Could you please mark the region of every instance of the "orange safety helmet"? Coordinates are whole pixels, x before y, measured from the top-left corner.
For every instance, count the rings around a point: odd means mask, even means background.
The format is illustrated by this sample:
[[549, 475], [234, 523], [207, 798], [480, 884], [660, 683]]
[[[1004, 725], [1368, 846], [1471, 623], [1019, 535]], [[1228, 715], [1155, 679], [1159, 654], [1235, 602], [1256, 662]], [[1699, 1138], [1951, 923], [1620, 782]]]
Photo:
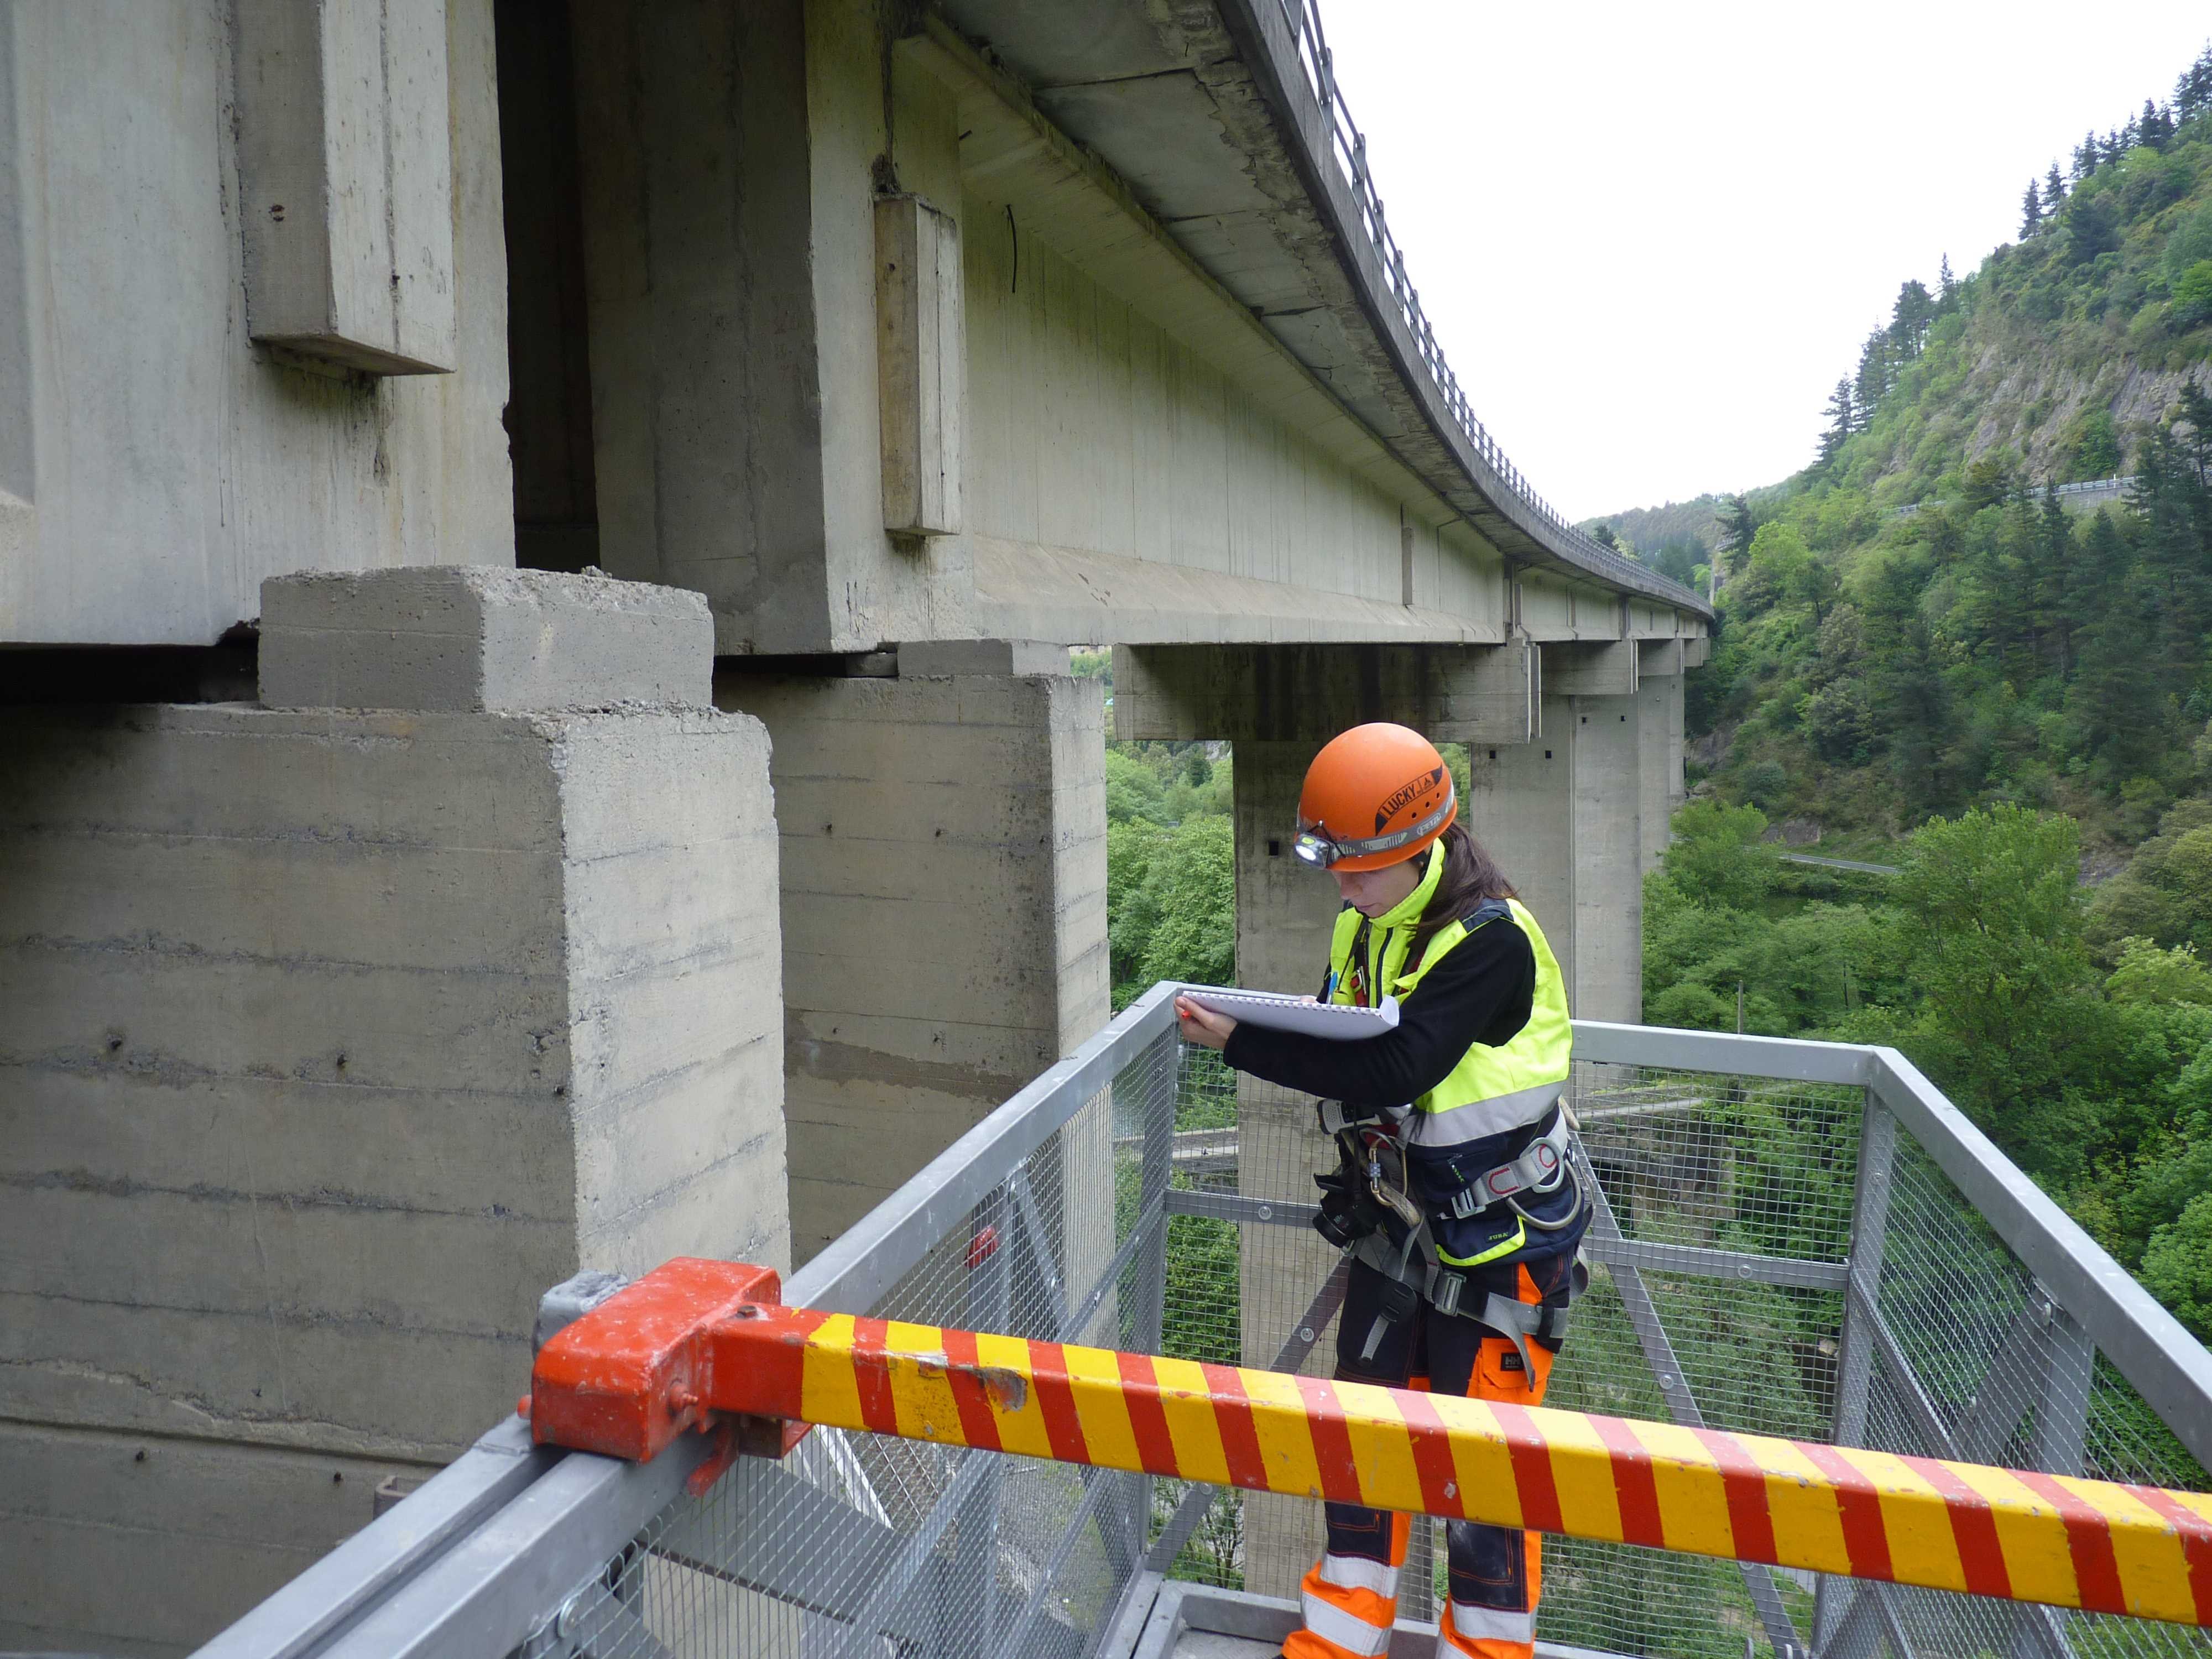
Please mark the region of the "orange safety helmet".
[[1358, 872], [1382, 868], [1413, 858], [1437, 841], [1456, 818], [1456, 799], [1449, 769], [1434, 744], [1403, 725], [1378, 722], [1358, 726], [1339, 735], [1320, 750], [1307, 771], [1300, 796], [1295, 853], [1314, 867]]

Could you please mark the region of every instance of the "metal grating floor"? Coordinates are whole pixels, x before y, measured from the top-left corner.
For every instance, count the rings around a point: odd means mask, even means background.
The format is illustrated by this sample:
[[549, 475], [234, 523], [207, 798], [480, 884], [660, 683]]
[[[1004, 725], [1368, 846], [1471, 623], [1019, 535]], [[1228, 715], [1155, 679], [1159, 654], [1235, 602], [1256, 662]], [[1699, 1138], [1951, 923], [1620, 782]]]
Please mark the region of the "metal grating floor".
[[[1146, 1572], [1131, 1583], [1098, 1659], [1274, 1659], [1297, 1624], [1297, 1610], [1291, 1601], [1164, 1578]], [[1437, 1627], [1433, 1623], [1401, 1622], [1395, 1631], [1389, 1659], [1432, 1659], [1437, 1651]], [[1622, 1659], [1620, 1656], [1539, 1641], [1535, 1659]]]

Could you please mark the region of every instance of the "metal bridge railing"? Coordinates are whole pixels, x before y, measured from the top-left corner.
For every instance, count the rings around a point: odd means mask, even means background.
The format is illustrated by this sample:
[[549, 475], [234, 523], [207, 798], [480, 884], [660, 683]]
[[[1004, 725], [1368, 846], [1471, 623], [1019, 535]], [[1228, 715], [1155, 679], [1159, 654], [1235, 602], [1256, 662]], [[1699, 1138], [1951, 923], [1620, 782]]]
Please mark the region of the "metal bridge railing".
[[1645, 589], [1667, 580], [1580, 531], [1535, 491], [1475, 414], [1449, 362], [1407, 273], [1405, 254], [1394, 236], [1366, 155], [1366, 140], [1352, 121], [1335, 76], [1333, 57], [1324, 37], [1317, 0], [1255, 0], [1275, 7], [1290, 34], [1307, 89], [1316, 100], [1330, 136], [1328, 161], [1338, 167], [1357, 204], [1361, 226], [1373, 246], [1389, 301], [1395, 305], [1417, 352], [1460, 429], [1496, 477], [1584, 568]]
[[[2212, 1358], [1893, 1051], [1578, 1023], [1574, 1097], [1605, 1200], [1588, 1249], [1595, 1269], [1547, 1405], [2201, 1491], [2212, 1445]], [[744, 1456], [708, 1484], [708, 1438], [689, 1433], [648, 1464], [532, 1448], [517, 1419], [212, 1644], [221, 1659], [317, 1655], [1091, 1655], [1127, 1636], [1165, 1580], [1283, 1595], [1315, 1547], [1318, 1505], [1294, 1498], [824, 1428], [780, 1462]], [[787, 1304], [1275, 1370], [1324, 1373], [1333, 1348], [1332, 1253], [1305, 1225], [1311, 1173], [1334, 1155], [1301, 1101], [1233, 1075], [1177, 1041], [1164, 985], [958, 1142], [784, 1287]], [[1750, 1645], [1848, 1659], [2212, 1654], [2203, 1631], [1602, 1543], [1554, 1540], [1539, 1627], [1543, 1643], [1619, 1653], [1735, 1659]], [[1401, 1589], [1401, 1617], [1420, 1618], [1442, 1556], [1425, 1523]]]

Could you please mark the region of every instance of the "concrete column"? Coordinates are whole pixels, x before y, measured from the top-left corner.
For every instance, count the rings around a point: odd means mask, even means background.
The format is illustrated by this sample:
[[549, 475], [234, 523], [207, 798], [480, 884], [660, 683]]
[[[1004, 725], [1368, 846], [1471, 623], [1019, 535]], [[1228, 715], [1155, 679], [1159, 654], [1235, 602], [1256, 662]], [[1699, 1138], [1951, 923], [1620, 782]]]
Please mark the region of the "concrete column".
[[1645, 874], [1658, 866], [1669, 839], [1674, 790], [1669, 778], [1679, 779], [1679, 767], [1670, 767], [1668, 717], [1671, 687], [1679, 696], [1680, 676], [1645, 678], [1641, 681], [1634, 700], [1640, 746], [1638, 761], [1639, 867]]
[[[834, 1239], [937, 1153], [1105, 1022], [1109, 1004], [1105, 896], [1103, 694], [1098, 682], [1060, 673], [1011, 672], [1042, 665], [1003, 643], [902, 659], [947, 672], [884, 678], [723, 674], [717, 700], [759, 716], [769, 731], [781, 846], [787, 1081], [794, 1249], [802, 1261]], [[951, 672], [993, 664], [1000, 672]]]
[[1581, 697], [1574, 698], [1573, 796], [1574, 808], [1573, 1010], [1578, 1018], [1636, 1024], [1641, 1018], [1642, 877], [1644, 843], [1642, 826], [1643, 764], [1645, 757], [1638, 696]]
[[1325, 969], [1334, 921], [1341, 905], [1333, 880], [1297, 860], [1291, 850], [1303, 776], [1322, 743], [1312, 742], [1238, 742], [1233, 746], [1233, 816], [1236, 850], [1237, 962], [1239, 983], [1248, 988], [1304, 994], [1316, 991]]
[[1573, 784], [1579, 728], [1573, 698], [1547, 694], [1541, 698], [1540, 733], [1529, 744], [1470, 749], [1470, 788], [1465, 819], [1471, 831], [1487, 848], [1542, 927], [1565, 976], [1571, 1004], [1576, 1000], [1576, 947], [1577, 837], [1579, 823]]
[[760, 725], [707, 707], [711, 623], [697, 596], [590, 579], [449, 567], [270, 581], [264, 589], [264, 704], [0, 711], [0, 1646], [169, 1653], [197, 1644], [368, 1521], [380, 1477], [434, 1468], [509, 1411], [526, 1377], [538, 1294], [581, 1266], [639, 1271], [680, 1252], [786, 1262], [775, 846]]
[[1686, 678], [1677, 676], [1668, 684], [1666, 709], [1666, 760], [1670, 827], [1673, 812], [1679, 811], [1687, 800], [1685, 767], [1686, 731]]
[[[1255, 989], [1311, 994], [1321, 983], [1340, 900], [1330, 878], [1300, 863], [1291, 852], [1297, 799], [1306, 769], [1322, 744], [1309, 742], [1237, 742], [1233, 750], [1238, 983]], [[1335, 1167], [1334, 1146], [1317, 1127], [1311, 1098], [1238, 1073], [1238, 1190], [1246, 1196], [1277, 1201], [1313, 1202], [1312, 1175]], [[1248, 1224], [1240, 1250], [1240, 1333], [1243, 1364], [1268, 1366], [1333, 1267], [1337, 1254], [1310, 1230]], [[1248, 1492], [1244, 1497], [1245, 1588], [1261, 1595], [1290, 1595], [1323, 1544], [1322, 1510], [1310, 1501]], [[1321, 1332], [1304, 1371], [1327, 1376], [1334, 1367], [1334, 1328]]]

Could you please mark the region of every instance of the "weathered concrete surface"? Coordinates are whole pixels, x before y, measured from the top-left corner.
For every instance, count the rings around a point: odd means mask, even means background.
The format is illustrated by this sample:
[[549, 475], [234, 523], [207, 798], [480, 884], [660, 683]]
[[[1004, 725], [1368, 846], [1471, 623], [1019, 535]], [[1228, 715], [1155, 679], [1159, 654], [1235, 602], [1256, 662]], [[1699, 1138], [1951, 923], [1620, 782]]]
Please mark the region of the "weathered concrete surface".
[[1297, 802], [1305, 770], [1322, 744], [1317, 739], [1294, 743], [1241, 743], [1233, 748], [1233, 817], [1236, 850], [1237, 963], [1239, 984], [1248, 988], [1298, 994], [1314, 993], [1326, 971], [1331, 931], [1341, 902], [1333, 879], [1300, 862], [1292, 853]]
[[1639, 1024], [1642, 983], [1642, 878], [1645, 846], [1642, 822], [1644, 767], [1662, 768], [1665, 758], [1663, 730], [1645, 735], [1641, 720], [1642, 699], [1632, 696], [1581, 696], [1574, 699], [1573, 787], [1574, 799], [1573, 1011], [1579, 1018]]
[[736, 7], [677, 3], [572, 7], [601, 562], [615, 575], [693, 588], [709, 598], [726, 650], [826, 648], [829, 624], [823, 583], [822, 414], [816, 372], [816, 312], [807, 266], [811, 222], [802, 4], [784, 3]]
[[377, 571], [311, 572], [268, 579], [263, 585], [259, 698], [266, 707], [471, 711], [557, 710], [604, 708], [624, 701], [706, 707], [711, 704], [713, 623], [704, 598], [680, 589], [600, 578], [455, 565]]
[[1548, 645], [1544, 648], [1543, 690], [1551, 696], [1632, 696], [1638, 684], [1640, 641], [1625, 638], [1611, 643]]
[[422, 1464], [157, 1436], [0, 1422], [0, 1650], [44, 1652], [60, 1644], [112, 1659], [167, 1659], [190, 1650], [370, 1520], [374, 1486], [388, 1474], [421, 1479], [428, 1471]]
[[1115, 734], [1118, 738], [1320, 744], [1354, 723], [1385, 720], [1413, 726], [1441, 743], [1525, 743], [1534, 729], [1538, 666], [1534, 647], [1517, 640], [1498, 646], [1304, 646], [1123, 647], [1115, 651]]
[[957, 221], [960, 196], [951, 100], [939, 85], [902, 64], [887, 89], [882, 17], [860, 0], [785, 0], [738, 8], [688, 0], [654, 0], [641, 6], [573, 6], [602, 563], [616, 574], [695, 588], [711, 601], [720, 651], [739, 653], [866, 651], [886, 641], [972, 635], [965, 555], [938, 542], [898, 545], [885, 529], [879, 414], [874, 162], [887, 153], [886, 110], [896, 125], [901, 185]]
[[[637, 1272], [680, 1251], [785, 1261], [776, 852], [759, 724], [702, 708], [558, 714], [281, 712], [231, 705], [0, 714], [0, 1418], [26, 1428], [0, 1443], [11, 1559], [29, 1567], [4, 1614], [48, 1645], [201, 1638], [368, 1512], [366, 1490], [303, 1521], [288, 1492], [306, 1456], [422, 1464], [447, 1458], [508, 1408], [528, 1364], [527, 1334], [538, 1292], [582, 1265]], [[63, 1510], [24, 1507], [51, 1435], [69, 1432], [99, 1455], [148, 1435], [190, 1450], [152, 1463], [144, 1502], [108, 1510], [80, 1494]], [[175, 1607], [87, 1594], [82, 1578], [142, 1546], [147, 1517], [224, 1509], [241, 1519], [182, 1528], [165, 1541], [157, 1571], [198, 1584]]]
[[904, 678], [922, 678], [980, 674], [1029, 676], [1067, 674], [1069, 666], [1069, 647], [1043, 641], [978, 639], [915, 641], [900, 644], [896, 654], [897, 671]]
[[15, 5], [0, 20], [0, 110], [14, 138], [0, 179], [0, 641], [207, 644], [257, 611], [262, 577], [311, 564], [329, 568], [513, 561], [511, 483], [501, 413], [507, 398], [506, 283], [490, 0], [453, 0], [444, 9], [453, 172], [449, 204], [457, 373], [384, 381], [291, 366], [248, 343], [231, 32], [226, 8], [201, 5]]
[[1571, 1005], [1576, 1000], [1577, 817], [1572, 784], [1577, 732], [1573, 700], [1547, 693], [1541, 699], [1540, 736], [1527, 744], [1470, 749], [1470, 786], [1463, 817], [1469, 830], [1491, 854], [1545, 932], [1566, 980]]
[[248, 318], [254, 339], [369, 374], [447, 373], [456, 366], [451, 151], [445, 4], [433, 0], [240, 0], [235, 9], [236, 112]]
[[1105, 1021], [1109, 995], [1106, 942], [1103, 698], [1098, 681], [1058, 676], [966, 675], [891, 678], [791, 678], [726, 672], [717, 678], [717, 702], [758, 716], [770, 732], [781, 854], [785, 1054], [794, 1255], [804, 1261], [946, 1146]]
[[1642, 868], [1646, 872], [1656, 867], [1670, 839], [1672, 816], [1685, 799], [1683, 769], [1684, 684], [1681, 641], [1658, 641], [1644, 643], [1637, 701], [1641, 743], [1639, 761]]

